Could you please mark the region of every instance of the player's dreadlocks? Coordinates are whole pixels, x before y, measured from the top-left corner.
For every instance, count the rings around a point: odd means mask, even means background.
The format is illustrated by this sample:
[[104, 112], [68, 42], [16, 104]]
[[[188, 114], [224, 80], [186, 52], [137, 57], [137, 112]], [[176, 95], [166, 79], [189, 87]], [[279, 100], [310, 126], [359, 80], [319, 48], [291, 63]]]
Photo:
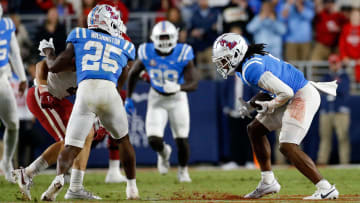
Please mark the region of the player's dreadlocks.
[[242, 70], [243, 62], [247, 59], [254, 56], [256, 54], [263, 55], [268, 54], [268, 52], [264, 50], [264, 49], [266, 45], [267, 44], [261, 43], [257, 44], [250, 44], [248, 47], [248, 49], [242, 61], [238, 66], [236, 69], [236, 71], [241, 72]]

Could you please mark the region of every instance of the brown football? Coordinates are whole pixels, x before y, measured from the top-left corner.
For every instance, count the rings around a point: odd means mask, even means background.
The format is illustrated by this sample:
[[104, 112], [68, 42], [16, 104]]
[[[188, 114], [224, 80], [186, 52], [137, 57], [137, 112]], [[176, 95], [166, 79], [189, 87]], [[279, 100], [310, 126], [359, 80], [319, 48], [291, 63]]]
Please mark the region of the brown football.
[[269, 101], [273, 99], [274, 98], [267, 93], [261, 92], [258, 93], [250, 99], [250, 105], [255, 108], [259, 109], [262, 107], [254, 102], [256, 101]]

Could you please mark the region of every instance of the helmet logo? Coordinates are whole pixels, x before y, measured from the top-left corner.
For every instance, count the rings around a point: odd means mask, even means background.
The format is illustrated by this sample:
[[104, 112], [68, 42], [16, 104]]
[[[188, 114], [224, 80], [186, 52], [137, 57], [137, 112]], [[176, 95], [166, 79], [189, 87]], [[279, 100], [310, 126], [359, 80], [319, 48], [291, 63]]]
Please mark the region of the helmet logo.
[[223, 39], [221, 40], [219, 41], [221, 42], [219, 42], [221, 46], [227, 46], [231, 51], [237, 44], [237, 42], [236, 41], [230, 42], [226, 41], [228, 40]]

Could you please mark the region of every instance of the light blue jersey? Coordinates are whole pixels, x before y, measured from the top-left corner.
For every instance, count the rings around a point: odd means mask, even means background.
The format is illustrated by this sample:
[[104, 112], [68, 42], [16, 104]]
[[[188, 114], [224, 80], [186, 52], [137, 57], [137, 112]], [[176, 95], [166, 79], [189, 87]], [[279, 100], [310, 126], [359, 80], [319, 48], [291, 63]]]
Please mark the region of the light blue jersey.
[[15, 26], [11, 19], [9, 18], [1, 18], [0, 23], [0, 68], [4, 67], [7, 63], [8, 65], [8, 56], [10, 49], [10, 42], [12, 33], [15, 32]]
[[156, 53], [153, 43], [144, 43], [139, 46], [138, 53], [139, 58], [144, 65], [150, 77], [150, 82], [153, 88], [160, 92], [165, 93], [163, 89], [163, 85], [165, 84], [165, 80], [176, 82], [179, 84], [184, 84], [184, 69], [187, 64], [194, 58], [194, 55], [192, 47], [186, 44], [177, 44], [170, 55], [166, 56], [161, 56]]
[[76, 67], [77, 81], [78, 85], [82, 81], [88, 79], [100, 79], [109, 80], [117, 84], [118, 79], [122, 72], [122, 70], [127, 64], [128, 60], [135, 60], [135, 46], [130, 42], [121, 38], [116, 37], [84, 28], [75, 28], [68, 36], [66, 42], [74, 44], [75, 50], [75, 55]]
[[258, 86], [258, 82], [261, 77], [267, 70], [277, 77], [286, 84], [293, 90], [294, 94], [308, 83], [308, 81], [304, 76], [302, 72], [292, 65], [273, 56], [271, 54], [261, 55], [256, 54], [256, 55], [250, 58], [245, 60], [242, 66], [242, 73], [238, 72], [236, 73], [246, 84], [250, 85], [267, 92]]

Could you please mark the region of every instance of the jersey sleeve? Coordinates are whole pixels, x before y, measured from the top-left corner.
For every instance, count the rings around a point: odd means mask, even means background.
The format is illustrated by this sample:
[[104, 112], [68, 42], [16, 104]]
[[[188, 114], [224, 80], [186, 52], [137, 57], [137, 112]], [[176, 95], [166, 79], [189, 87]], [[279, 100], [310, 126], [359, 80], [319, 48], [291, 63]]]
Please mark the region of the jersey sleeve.
[[250, 85], [254, 85], [257, 86], [260, 79], [262, 75], [265, 71], [265, 67], [263, 61], [253, 60], [248, 62], [247, 62], [243, 68], [243, 71], [242, 76], [245, 82]]
[[129, 60], [135, 60], [136, 54], [136, 52], [135, 47], [133, 43], [127, 40], [123, 39], [122, 40], [122, 41], [120, 45], [123, 50], [123, 53], [127, 56]]
[[16, 30], [15, 24], [13, 22], [10, 18], [6, 18], [8, 19], [9, 26], [9, 30], [12, 32], [15, 32]]
[[16, 29], [15, 25], [11, 19], [6, 17], [1, 20], [4, 22], [0, 23], [3, 25], [1, 25], [3, 30], [4, 28], [6, 31], [11, 33], [16, 31]]
[[194, 59], [194, 54], [193, 50], [191, 46], [187, 44], [184, 44], [182, 49], [180, 53], [180, 55], [178, 59], [179, 62], [186, 62], [186, 63]]
[[66, 40], [67, 43], [73, 43], [77, 42], [80, 38], [81, 35], [81, 37], [85, 34], [86, 36], [86, 32], [84, 28], [80, 28], [78, 27], [76, 28], [75, 28], [71, 31]]
[[138, 59], [142, 61], [147, 60], [148, 57], [147, 56], [146, 51], [147, 43], [144, 43], [140, 45], [138, 49]]

